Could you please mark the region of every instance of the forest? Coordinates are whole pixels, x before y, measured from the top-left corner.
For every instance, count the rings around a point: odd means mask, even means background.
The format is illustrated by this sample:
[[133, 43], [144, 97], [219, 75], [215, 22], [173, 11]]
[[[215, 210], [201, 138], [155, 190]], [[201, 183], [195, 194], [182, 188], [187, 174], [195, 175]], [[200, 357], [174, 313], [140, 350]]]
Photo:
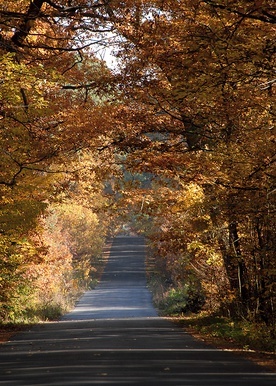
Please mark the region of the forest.
[[172, 301], [171, 313], [205, 312], [248, 321], [264, 328], [275, 338], [276, 308], [275, 131], [275, 3], [271, 0], [21, 0], [0, 0], [0, 313], [1, 323], [54, 318], [71, 306], [79, 294], [97, 282], [103, 265], [102, 252], [106, 241], [124, 224], [145, 235], [149, 248], [149, 277], [160, 307]]

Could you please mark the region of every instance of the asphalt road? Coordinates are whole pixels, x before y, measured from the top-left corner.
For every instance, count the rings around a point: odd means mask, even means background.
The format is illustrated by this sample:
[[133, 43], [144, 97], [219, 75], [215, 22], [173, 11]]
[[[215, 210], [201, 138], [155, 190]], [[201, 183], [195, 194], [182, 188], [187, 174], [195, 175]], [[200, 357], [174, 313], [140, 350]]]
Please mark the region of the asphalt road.
[[74, 310], [59, 321], [37, 325], [31, 330], [19, 334], [0, 348], [0, 385], [48, 385], [76, 385], [112, 385], [215, 386], [267, 386], [276, 384], [276, 374], [234, 355], [233, 353], [221, 351], [196, 340], [175, 325], [158, 316], [151, 302], [151, 296], [147, 289], [144, 271], [144, 256], [145, 248], [141, 237], [116, 237], [111, 248], [110, 258], [101, 282], [96, 289], [88, 292], [82, 297]]

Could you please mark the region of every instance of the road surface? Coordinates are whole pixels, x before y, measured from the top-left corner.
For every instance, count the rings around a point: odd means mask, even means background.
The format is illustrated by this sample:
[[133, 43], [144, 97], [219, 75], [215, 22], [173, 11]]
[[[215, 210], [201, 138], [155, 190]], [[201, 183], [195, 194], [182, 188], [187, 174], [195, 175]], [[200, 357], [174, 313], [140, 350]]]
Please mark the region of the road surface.
[[101, 282], [95, 289], [88, 292], [82, 297], [74, 310], [57, 322], [40, 324], [30, 330], [19, 334], [0, 348], [0, 385], [29, 385], [65, 386], [74, 385], [123, 385], [202, 386], [271, 386], [276, 384], [276, 374], [232, 354], [214, 348], [196, 340], [175, 325], [157, 315], [151, 301], [151, 296], [146, 287], [144, 268], [145, 248], [142, 237], [121, 236], [114, 239], [110, 254], [110, 258]]

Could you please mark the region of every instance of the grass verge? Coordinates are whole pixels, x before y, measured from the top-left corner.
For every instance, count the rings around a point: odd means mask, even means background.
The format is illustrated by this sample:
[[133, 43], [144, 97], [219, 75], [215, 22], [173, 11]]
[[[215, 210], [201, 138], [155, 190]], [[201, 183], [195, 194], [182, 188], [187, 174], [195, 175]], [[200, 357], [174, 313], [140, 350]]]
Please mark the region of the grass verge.
[[176, 317], [167, 317], [196, 338], [218, 348], [231, 351], [243, 356], [267, 368], [272, 371], [276, 372], [276, 339], [272, 339], [271, 335], [266, 326], [253, 324], [246, 321], [234, 321], [227, 318], [201, 313], [197, 315], [182, 316]]
[[171, 289], [158, 274], [153, 274], [153, 269], [148, 270], [148, 284], [152, 294], [154, 303], [158, 310], [160, 315], [176, 323], [187, 331], [191, 335], [198, 339], [218, 348], [226, 350], [230, 350], [263, 366], [272, 371], [276, 372], [276, 332], [270, 331], [265, 324], [257, 324], [244, 320], [234, 320], [206, 312], [192, 313], [190, 308], [187, 310], [187, 294], [183, 293], [181, 297], [176, 291], [171, 291]]

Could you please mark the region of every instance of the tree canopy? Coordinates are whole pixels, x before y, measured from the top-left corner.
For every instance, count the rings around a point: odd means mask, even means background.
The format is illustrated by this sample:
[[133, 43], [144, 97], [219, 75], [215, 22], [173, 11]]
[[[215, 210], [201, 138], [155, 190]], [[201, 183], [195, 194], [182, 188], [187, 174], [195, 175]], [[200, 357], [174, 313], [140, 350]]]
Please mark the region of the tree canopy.
[[[95, 241], [95, 252], [108, 233], [108, 218], [122, 216], [123, 220], [132, 218], [145, 232], [157, 257], [156, 264], [173, 285], [179, 288], [189, 284], [191, 292], [200, 292], [206, 300], [205, 306], [250, 319], [260, 320], [275, 328], [275, 19], [273, 1], [126, 0], [94, 1], [77, 0], [59, 1], [0, 1], [0, 135], [1, 145], [0, 190], [1, 194], [0, 243], [2, 279], [0, 285], [5, 316], [14, 294], [31, 271], [38, 272], [48, 259], [59, 266], [57, 249], [51, 242], [52, 222], [56, 224], [56, 245], [63, 245], [63, 258], [84, 278], [90, 251], [85, 250], [84, 245], [93, 234], [83, 229], [82, 213], [96, 233], [100, 231], [100, 240]], [[116, 57], [116, 67], [111, 71], [100, 55], [107, 47]], [[79, 234], [68, 228], [69, 222], [76, 224]], [[20, 281], [22, 269], [26, 276]], [[64, 220], [55, 222], [58, 215]]]

